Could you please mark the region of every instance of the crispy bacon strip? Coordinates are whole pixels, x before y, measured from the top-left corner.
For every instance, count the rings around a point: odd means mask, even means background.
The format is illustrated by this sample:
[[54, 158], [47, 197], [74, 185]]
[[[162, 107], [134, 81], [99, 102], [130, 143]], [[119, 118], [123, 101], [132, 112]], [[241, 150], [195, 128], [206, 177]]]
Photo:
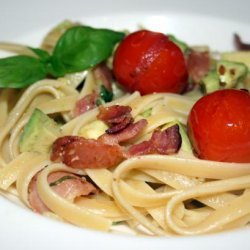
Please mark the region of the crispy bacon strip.
[[96, 107], [96, 102], [98, 98], [98, 97], [97, 93], [93, 92], [95, 93], [89, 94], [87, 95], [76, 102], [75, 108], [73, 113], [75, 118], [77, 116], [78, 116]]
[[100, 111], [97, 117], [99, 119], [105, 122], [109, 127], [106, 132], [109, 134], [113, 134], [118, 132], [122, 130], [127, 127], [127, 126], [133, 122], [133, 118], [131, 114], [132, 109], [128, 106], [114, 105], [109, 107], [104, 107], [102, 105], [99, 109]]
[[202, 78], [208, 73], [210, 66], [210, 60], [209, 53], [207, 52], [201, 52], [192, 50], [189, 55], [187, 59], [187, 67], [189, 75], [193, 81], [195, 83], [199, 83]]
[[51, 173], [48, 177], [48, 181], [55, 192], [59, 194], [62, 197], [71, 201], [72, 201], [77, 197], [82, 196], [86, 196], [90, 194], [96, 194], [98, 191], [96, 187], [85, 179], [73, 174], [65, 172], [53, 172], [55, 173]]
[[51, 157], [51, 161], [60, 161], [71, 167], [83, 169], [88, 168], [107, 168], [116, 166], [125, 159], [133, 156], [151, 154], [163, 154], [165, 155], [177, 153], [181, 145], [181, 136], [179, 132], [179, 126], [175, 125], [163, 131], [154, 131], [149, 141], [145, 141], [131, 147], [125, 152], [125, 148], [120, 146], [119, 143], [126, 141], [135, 137], [144, 129], [147, 124], [146, 120], [143, 119], [130, 125], [122, 131], [116, 134], [108, 135], [110, 134], [105, 134], [99, 137], [98, 140], [88, 139], [76, 136], [66, 136], [58, 139], [54, 142]]
[[31, 207], [34, 211], [38, 213], [42, 213], [50, 211], [48, 207], [44, 204], [39, 195], [37, 189], [36, 185], [37, 179], [36, 175], [31, 181], [29, 185], [29, 187], [28, 200]]
[[[73, 174], [65, 172], [56, 172], [49, 175], [48, 180], [53, 190], [62, 197], [68, 200], [73, 201], [76, 197], [83, 196], [87, 196], [91, 194], [94, 194], [98, 192], [97, 188], [94, 185], [87, 181], [85, 179]], [[32, 208], [35, 212], [42, 213], [50, 211], [50, 210], [43, 202], [39, 196], [36, 185], [37, 179], [36, 175], [32, 180], [29, 186], [29, 194], [28, 199], [30, 204]]]
[[134, 145], [129, 148], [128, 153], [129, 157], [137, 156], [139, 155], [156, 154], [160, 154], [167, 155], [177, 153], [181, 145], [181, 136], [179, 132], [179, 126], [177, 125], [173, 125], [175, 126], [170, 127], [163, 131], [154, 131], [149, 141], [145, 141], [141, 143]]
[[117, 133], [108, 134], [106, 133], [99, 137], [98, 139], [106, 144], [116, 144], [124, 142], [134, 138], [137, 137], [146, 126], [147, 124], [148, 123], [146, 119], [142, 119], [134, 123], [130, 124], [125, 128], [121, 131]]
[[119, 145], [115, 145], [106, 144], [101, 141], [92, 139], [86, 139], [82, 137], [76, 136], [66, 136], [57, 139], [53, 145], [51, 157], [51, 161], [60, 161], [71, 167], [76, 168], [84, 169], [89, 168], [107, 168], [115, 166], [121, 162], [124, 158], [124, 154], [122, 149]]

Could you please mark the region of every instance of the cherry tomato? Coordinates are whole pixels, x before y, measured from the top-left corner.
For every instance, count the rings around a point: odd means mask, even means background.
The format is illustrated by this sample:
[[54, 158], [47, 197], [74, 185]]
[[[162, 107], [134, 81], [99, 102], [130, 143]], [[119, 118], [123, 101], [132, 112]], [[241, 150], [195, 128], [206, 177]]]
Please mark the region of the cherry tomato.
[[226, 162], [237, 162], [239, 163], [250, 162], [250, 95], [247, 91], [231, 89], [222, 90], [216, 91], [203, 97], [193, 106], [188, 119], [188, 132], [195, 151], [200, 158], [210, 160]]
[[184, 55], [178, 46], [169, 40], [167, 36], [161, 33], [153, 32], [146, 30], [142, 30], [130, 34], [121, 42], [116, 51], [114, 57], [113, 66], [114, 74], [119, 83], [125, 87], [128, 91], [132, 92], [137, 90], [142, 94], [147, 94], [155, 92], [166, 92], [181, 93], [184, 89], [186, 85], [188, 76]]

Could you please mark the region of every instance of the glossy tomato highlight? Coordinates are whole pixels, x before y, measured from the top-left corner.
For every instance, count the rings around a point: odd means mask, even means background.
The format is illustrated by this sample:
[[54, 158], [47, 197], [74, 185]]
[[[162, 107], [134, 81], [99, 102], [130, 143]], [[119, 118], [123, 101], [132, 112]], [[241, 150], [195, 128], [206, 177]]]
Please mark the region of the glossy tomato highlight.
[[142, 94], [148, 94], [156, 92], [167, 92], [180, 93], [184, 90], [187, 83], [188, 76], [186, 64], [184, 56], [181, 50], [176, 44], [169, 40], [167, 36], [163, 34], [146, 30], [142, 30], [130, 34], [121, 42], [116, 51], [114, 57], [113, 66], [114, 74], [118, 82], [131, 92], [138, 91]]
[[247, 91], [231, 89], [220, 90], [207, 95], [203, 97], [193, 106], [188, 119], [188, 132], [195, 151], [199, 158], [210, 160], [226, 162], [237, 162], [239, 163], [250, 162], [250, 95]]

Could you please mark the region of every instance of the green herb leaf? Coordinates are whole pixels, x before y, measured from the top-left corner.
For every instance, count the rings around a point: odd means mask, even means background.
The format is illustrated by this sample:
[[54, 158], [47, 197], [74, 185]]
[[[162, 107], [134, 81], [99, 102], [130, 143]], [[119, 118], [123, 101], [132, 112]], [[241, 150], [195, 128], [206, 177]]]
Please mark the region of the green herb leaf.
[[112, 226], [120, 225], [124, 223], [124, 221], [114, 221], [113, 223], [112, 221]]
[[27, 56], [14, 56], [12, 57], [11, 57], [0, 59], [0, 87], [3, 88], [24, 88], [37, 81], [45, 78], [47, 74], [45, 65], [38, 59], [33, 57]]
[[57, 77], [61, 76], [67, 73], [78, 72], [90, 68], [107, 59], [112, 53], [114, 45], [118, 42], [123, 38], [125, 34], [121, 32], [117, 32], [107, 29], [97, 29], [85, 26], [77, 26], [71, 28], [64, 33], [58, 41], [53, 52], [50, 65], [48, 67], [49, 72], [54, 76]]
[[38, 48], [34, 48], [30, 47], [28, 48], [33, 51], [39, 58], [42, 62], [47, 62], [50, 58], [50, 56], [48, 52], [44, 50]]
[[72, 179], [76, 179], [76, 178], [72, 176], [66, 176], [68, 175], [64, 176], [60, 178], [54, 182], [53, 182], [49, 184], [52, 188], [52, 186], [56, 186], [66, 180]]
[[102, 99], [106, 102], [108, 102], [112, 101], [113, 97], [113, 93], [107, 89], [104, 85], [101, 85], [100, 88], [100, 94], [99, 94], [101, 98]]
[[37, 81], [45, 78], [49, 74], [55, 77], [61, 77], [68, 73], [78, 72], [90, 68], [107, 59], [112, 53], [115, 44], [123, 38], [125, 34], [121, 32], [117, 32], [107, 29], [98, 29], [82, 26], [75, 26], [65, 32], [58, 41], [51, 57], [48, 52], [41, 49], [33, 48], [29, 48], [39, 57], [37, 58], [26, 56], [17, 56], [0, 59], [0, 88], [24, 88]]

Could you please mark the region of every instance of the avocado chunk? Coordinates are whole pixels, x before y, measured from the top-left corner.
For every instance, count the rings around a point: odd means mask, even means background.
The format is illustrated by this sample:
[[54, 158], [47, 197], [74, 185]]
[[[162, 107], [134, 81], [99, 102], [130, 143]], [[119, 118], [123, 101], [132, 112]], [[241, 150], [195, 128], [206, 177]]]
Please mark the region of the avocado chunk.
[[214, 70], [212, 71], [211, 71], [206, 75], [202, 78], [201, 83], [201, 87], [203, 92], [208, 93], [214, 92], [215, 91], [219, 89], [220, 89], [220, 81], [218, 73]]
[[177, 122], [178, 126], [179, 126], [179, 130], [182, 140], [181, 150], [185, 151], [186, 152], [190, 152], [190, 153], [192, 152], [192, 148], [189, 138], [187, 134], [186, 129], [183, 124], [182, 124], [179, 122]]
[[248, 69], [246, 65], [244, 63], [232, 62], [224, 60], [220, 60], [217, 64], [217, 68], [216, 69], [220, 79], [220, 85], [224, 88], [231, 88], [236, 87], [237, 84], [241, 81], [245, 79], [248, 73]]
[[206, 93], [210, 93], [217, 90], [221, 89], [236, 88], [240, 88], [248, 73], [248, 67], [243, 63], [234, 62], [223, 60], [219, 60], [216, 64], [216, 68], [211, 70], [202, 78], [201, 82], [201, 86], [202, 90]]
[[32, 114], [29, 120], [25, 126], [20, 138], [19, 142], [20, 152], [33, 152], [48, 153], [54, 141], [61, 135], [60, 128], [60, 127], [55, 121], [38, 109], [35, 109]]

